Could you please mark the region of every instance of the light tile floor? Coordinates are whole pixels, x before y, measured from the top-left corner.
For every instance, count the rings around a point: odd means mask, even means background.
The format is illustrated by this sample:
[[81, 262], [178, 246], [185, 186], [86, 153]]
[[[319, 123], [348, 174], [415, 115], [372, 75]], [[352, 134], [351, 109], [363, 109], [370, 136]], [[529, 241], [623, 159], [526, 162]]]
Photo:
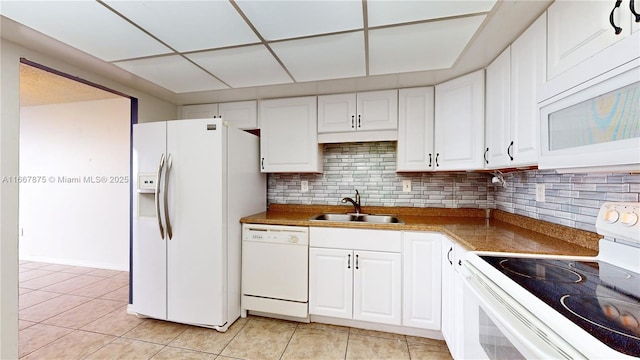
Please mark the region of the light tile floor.
[[19, 331], [19, 355], [21, 359], [217, 359], [281, 359], [286, 360], [313, 359], [451, 359], [445, 343], [438, 340], [315, 323], [307, 324], [250, 316], [235, 322], [226, 333], [220, 333], [214, 330], [149, 319], [140, 319], [125, 312], [128, 299], [128, 273], [80, 267], [20, 261]]

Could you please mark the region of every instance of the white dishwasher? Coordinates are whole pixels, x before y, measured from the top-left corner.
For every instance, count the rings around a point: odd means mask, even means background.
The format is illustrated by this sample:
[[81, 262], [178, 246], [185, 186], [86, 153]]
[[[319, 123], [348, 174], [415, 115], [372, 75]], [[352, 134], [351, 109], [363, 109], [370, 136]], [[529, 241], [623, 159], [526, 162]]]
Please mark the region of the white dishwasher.
[[308, 262], [309, 228], [303, 227], [249, 224], [244, 224], [242, 230], [242, 284], [241, 311], [242, 317], [246, 317], [248, 311], [286, 316], [298, 318], [302, 321], [308, 321]]

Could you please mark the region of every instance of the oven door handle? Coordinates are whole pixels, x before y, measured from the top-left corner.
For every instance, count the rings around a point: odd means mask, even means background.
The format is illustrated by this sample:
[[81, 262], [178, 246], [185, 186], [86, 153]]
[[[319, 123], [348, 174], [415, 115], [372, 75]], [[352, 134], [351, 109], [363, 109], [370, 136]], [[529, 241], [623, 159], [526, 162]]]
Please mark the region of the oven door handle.
[[[550, 328], [498, 286], [466, 259], [459, 269], [466, 287], [471, 291], [478, 302], [488, 315], [499, 323], [506, 333], [513, 335], [508, 339], [526, 349], [531, 355], [526, 357], [538, 358], [575, 359], [589, 359], [563, 339]], [[544, 334], [544, 337], [537, 334]]]

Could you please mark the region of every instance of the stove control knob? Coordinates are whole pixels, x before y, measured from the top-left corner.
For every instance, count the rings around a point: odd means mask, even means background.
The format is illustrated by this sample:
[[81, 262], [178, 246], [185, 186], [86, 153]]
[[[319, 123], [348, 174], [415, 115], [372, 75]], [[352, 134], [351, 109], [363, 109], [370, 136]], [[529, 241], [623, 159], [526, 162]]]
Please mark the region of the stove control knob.
[[608, 210], [604, 215], [604, 220], [609, 223], [613, 223], [617, 222], [620, 216], [620, 214], [615, 210]]
[[622, 224], [629, 227], [635, 225], [638, 221], [638, 215], [634, 213], [624, 213], [620, 216], [620, 220]]

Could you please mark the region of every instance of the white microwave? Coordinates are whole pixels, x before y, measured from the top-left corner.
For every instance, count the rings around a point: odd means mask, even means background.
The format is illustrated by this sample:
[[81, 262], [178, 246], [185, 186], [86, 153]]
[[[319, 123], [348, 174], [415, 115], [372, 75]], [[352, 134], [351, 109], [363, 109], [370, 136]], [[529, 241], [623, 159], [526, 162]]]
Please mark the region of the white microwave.
[[640, 172], [640, 59], [637, 59], [540, 103], [540, 135], [541, 145], [539, 163], [539, 168], [578, 171], [621, 171]]

